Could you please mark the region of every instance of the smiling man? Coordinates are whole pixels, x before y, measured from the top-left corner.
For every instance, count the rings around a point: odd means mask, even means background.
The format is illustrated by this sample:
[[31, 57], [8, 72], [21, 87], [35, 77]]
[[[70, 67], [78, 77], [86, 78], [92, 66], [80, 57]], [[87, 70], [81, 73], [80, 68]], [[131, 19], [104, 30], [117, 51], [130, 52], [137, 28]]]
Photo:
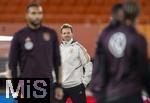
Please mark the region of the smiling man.
[[62, 102], [60, 103], [66, 103], [67, 98], [69, 97], [72, 99], [73, 103], [86, 103], [86, 99], [85, 90], [86, 86], [87, 86], [91, 79], [92, 69], [92, 64], [90, 60], [90, 58], [85, 48], [78, 42], [74, 40], [73, 33], [73, 28], [72, 26], [68, 24], [63, 24], [61, 28], [61, 33], [62, 41], [60, 47], [62, 62], [62, 86], [64, 90], [64, 98]]

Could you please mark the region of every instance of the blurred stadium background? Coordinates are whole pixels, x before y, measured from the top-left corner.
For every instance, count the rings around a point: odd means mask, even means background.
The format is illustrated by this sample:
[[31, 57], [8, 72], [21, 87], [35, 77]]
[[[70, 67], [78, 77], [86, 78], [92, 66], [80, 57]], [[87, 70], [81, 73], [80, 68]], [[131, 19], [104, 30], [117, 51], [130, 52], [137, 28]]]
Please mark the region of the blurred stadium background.
[[[106, 26], [110, 19], [111, 13], [111, 9], [113, 4], [121, 2], [124, 2], [124, 0], [8, 0], [0, 0], [0, 15], [1, 13], [0, 20], [0, 34], [1, 36], [12, 35], [18, 30], [26, 25], [25, 20], [25, 8], [29, 3], [33, 2], [37, 2], [43, 5], [45, 17], [44, 19], [44, 23], [49, 26], [56, 29], [59, 34], [60, 26], [64, 23], [68, 23], [72, 24], [75, 30], [75, 35], [76, 39], [80, 41], [88, 50], [92, 58], [94, 55], [95, 42], [99, 32]], [[150, 44], [150, 8], [149, 9], [150, 1], [148, 0], [140, 0], [141, 10], [141, 12], [138, 23], [138, 30], [146, 37], [149, 44]], [[6, 58], [8, 57], [9, 47], [9, 42], [0, 42], [0, 57], [2, 58]], [[150, 45], [149, 46], [149, 57], [150, 55]]]
[[[4, 71], [6, 67], [5, 66], [6, 62], [7, 63], [10, 44], [10, 39], [8, 37], [8, 40], [4, 40], [2, 36], [13, 36], [14, 33], [18, 30], [26, 25], [25, 18], [25, 10], [26, 6], [30, 3], [36, 2], [41, 4], [43, 6], [44, 10], [44, 24], [57, 30], [57, 31], [59, 35], [60, 26], [64, 23], [68, 23], [74, 26], [74, 32], [76, 39], [80, 41], [87, 49], [92, 58], [94, 57], [96, 39], [97, 39], [98, 35], [101, 31], [108, 23], [110, 19], [111, 13], [111, 9], [113, 4], [121, 2], [124, 2], [124, 0], [0, 0], [0, 72]], [[139, 31], [140, 32], [146, 37], [148, 44], [148, 53], [150, 58], [150, 5], [150, 1], [148, 0], [140, 0], [141, 9], [141, 13], [139, 18], [137, 27]]]

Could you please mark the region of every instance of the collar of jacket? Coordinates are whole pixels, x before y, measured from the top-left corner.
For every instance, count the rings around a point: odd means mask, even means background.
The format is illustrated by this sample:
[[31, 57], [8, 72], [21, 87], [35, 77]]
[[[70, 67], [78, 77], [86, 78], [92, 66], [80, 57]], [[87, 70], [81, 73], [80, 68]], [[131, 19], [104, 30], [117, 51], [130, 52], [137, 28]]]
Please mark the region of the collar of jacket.
[[64, 45], [71, 45], [76, 42], [73, 38], [71, 40], [67, 42], [68, 41], [62, 41], [61, 44]]

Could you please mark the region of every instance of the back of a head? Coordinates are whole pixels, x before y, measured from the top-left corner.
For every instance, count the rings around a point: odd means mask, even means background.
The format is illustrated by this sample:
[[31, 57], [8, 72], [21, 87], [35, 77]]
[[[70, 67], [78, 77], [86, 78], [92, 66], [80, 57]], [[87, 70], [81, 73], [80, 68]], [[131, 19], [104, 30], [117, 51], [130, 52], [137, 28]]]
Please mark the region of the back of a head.
[[133, 22], [135, 21], [138, 16], [140, 12], [139, 6], [137, 2], [128, 2], [124, 4], [124, 10], [125, 16], [125, 20], [129, 20]]
[[118, 3], [114, 5], [113, 4], [112, 11], [112, 15], [113, 15], [117, 14], [119, 10], [123, 10], [123, 4], [119, 3]]
[[111, 24], [108, 26], [114, 27], [119, 26], [117, 25], [121, 25], [120, 24], [123, 20], [124, 19], [124, 15], [123, 4], [119, 3], [118, 3], [114, 5], [113, 4], [112, 11], [112, 15], [111, 20], [109, 24]]

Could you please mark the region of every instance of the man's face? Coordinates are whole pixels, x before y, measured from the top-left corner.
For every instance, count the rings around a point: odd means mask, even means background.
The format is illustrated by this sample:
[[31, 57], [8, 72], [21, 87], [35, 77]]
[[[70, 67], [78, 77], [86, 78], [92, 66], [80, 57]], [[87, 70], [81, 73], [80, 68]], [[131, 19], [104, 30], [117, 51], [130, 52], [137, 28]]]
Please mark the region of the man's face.
[[30, 7], [27, 12], [26, 17], [27, 21], [31, 24], [35, 26], [40, 25], [42, 21], [43, 17], [43, 11], [42, 7], [38, 6], [40, 7]]
[[69, 41], [73, 38], [73, 34], [70, 28], [66, 28], [62, 29], [62, 33], [61, 31], [62, 36], [62, 40], [65, 41]]

